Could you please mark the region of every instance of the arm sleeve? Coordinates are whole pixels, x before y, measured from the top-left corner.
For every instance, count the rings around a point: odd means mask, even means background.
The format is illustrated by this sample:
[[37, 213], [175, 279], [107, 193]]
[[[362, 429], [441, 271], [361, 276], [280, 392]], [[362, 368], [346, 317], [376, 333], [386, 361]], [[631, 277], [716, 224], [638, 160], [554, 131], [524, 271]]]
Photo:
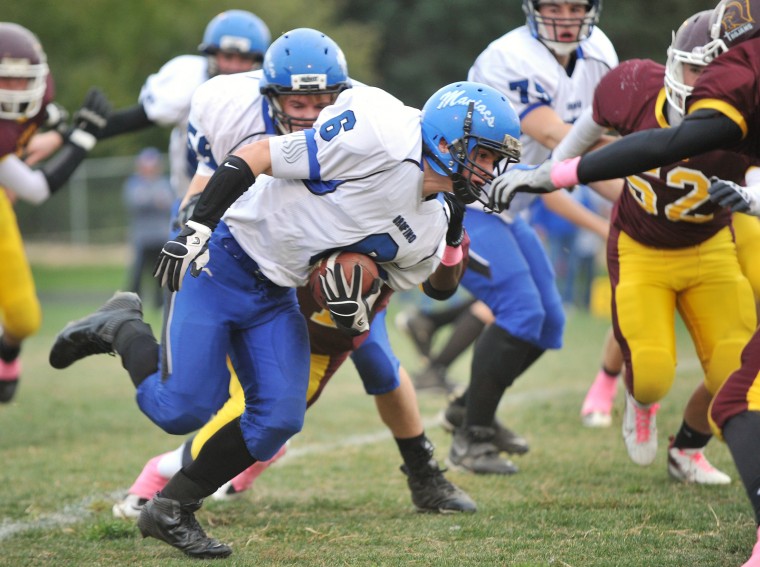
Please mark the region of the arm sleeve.
[[99, 135], [99, 139], [109, 138], [118, 135], [139, 130], [154, 125], [154, 122], [149, 119], [142, 104], [138, 104], [133, 106], [115, 111], [109, 115], [107, 124], [103, 132]]
[[54, 156], [44, 163], [40, 170], [46, 178], [49, 188], [50, 193], [53, 194], [63, 186], [87, 155], [87, 151], [83, 148], [73, 143], [67, 141], [59, 151]]
[[560, 161], [583, 154], [605, 133], [606, 129], [605, 127], [596, 123], [593, 118], [593, 111], [590, 105], [583, 112], [579, 118], [573, 125], [571, 129], [554, 150], [552, 156], [552, 161]]
[[15, 155], [7, 155], [4, 159], [0, 160], [0, 185], [9, 189], [21, 199], [35, 205], [43, 203], [50, 195], [50, 191], [48, 187], [48, 182], [45, 176], [41, 171], [32, 169]]
[[189, 220], [200, 223], [214, 230], [225, 212], [255, 181], [255, 176], [244, 159], [234, 155], [230, 155], [223, 162], [210, 179], [199, 198], [192, 215]]
[[627, 176], [717, 149], [729, 149], [734, 145], [741, 141], [743, 134], [740, 127], [728, 117], [716, 111], [708, 110], [700, 110], [688, 116], [680, 126], [676, 128], [644, 130], [627, 136], [605, 147], [587, 154], [580, 159], [577, 172], [579, 182], [584, 183]]

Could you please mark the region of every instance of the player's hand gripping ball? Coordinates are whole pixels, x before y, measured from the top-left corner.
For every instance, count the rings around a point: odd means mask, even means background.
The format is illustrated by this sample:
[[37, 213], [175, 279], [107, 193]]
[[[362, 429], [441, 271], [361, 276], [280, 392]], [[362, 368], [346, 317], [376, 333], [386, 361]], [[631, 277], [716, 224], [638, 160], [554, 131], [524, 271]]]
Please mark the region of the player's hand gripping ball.
[[309, 282], [311, 292], [315, 300], [320, 306], [329, 310], [332, 318], [338, 328], [350, 335], [355, 336], [369, 330], [369, 320], [373, 305], [379, 295], [382, 283], [377, 266], [369, 256], [352, 252], [336, 252], [320, 261], [313, 267]]

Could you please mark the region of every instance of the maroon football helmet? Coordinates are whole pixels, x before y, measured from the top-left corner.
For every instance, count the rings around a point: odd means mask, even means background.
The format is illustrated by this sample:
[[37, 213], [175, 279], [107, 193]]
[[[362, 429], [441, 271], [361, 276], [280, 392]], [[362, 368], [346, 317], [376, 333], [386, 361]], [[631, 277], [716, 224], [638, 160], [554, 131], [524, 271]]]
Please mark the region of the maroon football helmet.
[[33, 117], [40, 111], [46, 88], [47, 77], [49, 72], [45, 54], [40, 43], [35, 35], [27, 29], [15, 23], [0, 22], [0, 119], [14, 120]]
[[760, 15], [760, 0], [721, 0], [714, 9], [710, 21], [710, 32], [712, 39], [722, 43], [722, 50], [725, 51], [742, 42], [760, 36], [760, 23], [757, 19]]
[[667, 100], [681, 115], [685, 114], [685, 100], [694, 88], [684, 83], [684, 65], [692, 65], [705, 66], [720, 53], [720, 47], [710, 38], [710, 20], [713, 10], [705, 10], [693, 15], [683, 22], [677, 31], [673, 35], [672, 41], [667, 53], [668, 57], [666, 65], [665, 82]]

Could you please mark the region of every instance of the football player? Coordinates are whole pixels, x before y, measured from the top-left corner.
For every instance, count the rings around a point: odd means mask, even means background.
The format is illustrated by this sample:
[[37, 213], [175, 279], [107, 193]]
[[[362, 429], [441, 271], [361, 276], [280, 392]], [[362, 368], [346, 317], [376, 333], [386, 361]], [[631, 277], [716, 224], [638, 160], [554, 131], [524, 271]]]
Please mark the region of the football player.
[[[54, 82], [47, 63], [46, 55], [37, 37], [29, 30], [14, 23], [0, 22], [0, 253], [4, 265], [0, 273], [0, 318], [3, 324], [0, 330], [0, 403], [7, 403], [14, 397], [21, 372], [20, 351], [23, 340], [36, 332], [41, 324], [41, 313], [30, 268], [27, 261], [12, 205], [14, 199], [19, 198], [36, 205], [43, 203], [54, 193], [60, 189], [95, 144], [97, 135], [105, 128], [109, 103], [100, 91], [91, 90], [73, 120], [73, 126], [66, 125], [64, 112], [54, 102]], [[40, 127], [61, 130], [59, 136], [63, 145], [56, 155], [38, 169], [32, 169], [23, 160], [29, 140]]]
[[[99, 138], [106, 138], [156, 125], [173, 127], [170, 138], [169, 159], [171, 180], [179, 199], [184, 196], [195, 169], [188, 165], [187, 136], [187, 125], [192, 95], [196, 88], [213, 76], [241, 72], [259, 68], [271, 38], [268, 27], [257, 15], [244, 10], [227, 10], [214, 17], [206, 26], [198, 55], [180, 55], [165, 63], [158, 71], [147, 78], [140, 91], [137, 104], [113, 112], [105, 129], [99, 134]], [[51, 132], [43, 137], [37, 137], [31, 141], [29, 156], [33, 161], [45, 155], [60, 144], [60, 137]]]
[[[712, 176], [739, 182], [760, 178], [757, 159], [722, 150], [710, 152], [626, 178], [626, 187], [614, 209], [608, 249], [608, 265], [613, 292], [613, 327], [625, 361], [626, 406], [623, 421], [623, 434], [630, 459], [643, 466], [654, 462], [657, 446], [655, 408], [672, 386], [676, 370], [674, 312], [676, 307], [690, 332], [704, 372], [704, 381], [688, 401], [681, 426], [668, 448], [668, 472], [680, 481], [704, 484], [727, 484], [731, 478], [711, 466], [702, 452], [712, 435], [706, 411], [714, 393], [739, 363], [740, 354], [756, 325], [753, 291], [739, 264], [731, 228], [731, 212], [710, 201], [708, 190]], [[587, 112], [557, 149], [558, 159], [585, 151], [579, 140], [594, 139], [602, 131], [613, 129], [624, 135], [652, 128], [670, 128], [682, 122], [687, 96], [712, 56], [709, 22], [713, 10], [706, 10], [687, 19], [675, 34], [665, 67], [650, 60], [633, 60], [623, 63], [602, 80], [595, 93], [593, 112]]]
[[[175, 294], [160, 347], [141, 315], [138, 297], [119, 293], [97, 312], [65, 327], [51, 349], [52, 366], [63, 367], [90, 353], [117, 351], [136, 386], [139, 407], [167, 432], [186, 433], [203, 425], [228, 397], [229, 374], [224, 359], [228, 352], [245, 394], [245, 413], [223, 426], [206, 441], [194, 461], [174, 475], [162, 491], [144, 506], [137, 524], [144, 535], [158, 538], [197, 558], [229, 556], [231, 548], [207, 536], [193, 515], [205, 498], [255, 462], [271, 458], [303, 425], [309, 381], [309, 349], [307, 328], [293, 289], [306, 283], [311, 264], [328, 252], [344, 249], [370, 254], [380, 267], [384, 281], [394, 290], [409, 289], [424, 282], [442, 262], [449, 286], [430, 281], [436, 290], [450, 289], [461, 274], [462, 246], [445, 238], [449, 229], [450, 207], [434, 195], [452, 190], [460, 195], [476, 194], [504, 165], [519, 158], [519, 123], [513, 109], [499, 92], [478, 83], [462, 82], [446, 86], [433, 95], [420, 113], [377, 87], [346, 89], [319, 114], [312, 128], [245, 144], [220, 162], [179, 236], [165, 245], [156, 274]], [[376, 293], [360, 298], [353, 290], [362, 278], [357, 278], [327, 304], [336, 326], [357, 334], [367, 331]], [[291, 85], [318, 87], [326, 78], [310, 73]], [[334, 273], [327, 270], [326, 283], [336, 290]]]
[[[711, 43], [705, 48], [716, 56], [700, 76], [687, 100], [686, 115], [679, 126], [667, 129], [653, 129], [632, 134], [613, 144], [582, 156], [554, 163], [546, 162], [535, 168], [508, 172], [491, 183], [490, 202], [497, 208], [508, 207], [515, 193], [526, 191], [549, 192], [581, 182], [632, 175], [717, 149], [729, 149], [755, 158], [760, 157], [760, 107], [757, 103], [757, 84], [760, 79], [760, 25], [752, 16], [760, 12], [760, 2], [756, 0], [720, 0], [710, 18]], [[756, 330], [741, 355], [741, 367], [731, 374], [714, 396], [709, 415], [714, 433], [722, 437], [728, 445], [755, 512], [756, 522], [760, 525], [760, 387], [760, 333]], [[710, 199], [735, 211], [760, 214], [760, 189], [757, 184], [744, 187], [722, 180], [711, 180]], [[760, 567], [760, 527], [758, 527], [758, 541], [746, 566]]]
[[[468, 390], [445, 409], [446, 421], [456, 427], [448, 461], [452, 466], [471, 472], [485, 474], [512, 474], [518, 469], [511, 461], [502, 457], [500, 451], [510, 451], [514, 437], [495, 419], [496, 411], [505, 391], [548, 349], [560, 349], [565, 320], [562, 301], [555, 284], [552, 266], [537, 233], [517, 212], [530, 204], [527, 199], [507, 215], [490, 215], [487, 199], [469, 208], [467, 227], [471, 240], [471, 260], [461, 283], [472, 295], [486, 304], [493, 314], [495, 323], [486, 327], [475, 345]], [[492, 42], [474, 63], [469, 73], [470, 80], [483, 82], [499, 90], [512, 104], [520, 117], [522, 132], [523, 160], [545, 159], [570, 128], [571, 124], [591, 101], [594, 87], [618, 61], [614, 48], [603, 32], [596, 27], [601, 7], [601, 0], [523, 0], [527, 23]], [[556, 194], [547, 203], [549, 207], [575, 223], [591, 229], [605, 237], [608, 227], [607, 220], [593, 214], [566, 194]]]
[[[266, 55], [267, 66], [262, 70], [212, 79], [197, 89], [192, 102], [188, 138], [198, 156], [198, 172], [191, 182], [191, 193], [197, 197], [226, 155], [245, 143], [268, 136], [304, 130], [312, 125], [320, 111], [333, 102], [339, 92], [351, 86], [340, 49], [332, 40], [316, 30], [298, 28], [274, 41]], [[350, 354], [368, 394], [374, 395], [381, 418], [390, 428], [401, 453], [413, 501], [418, 510], [440, 512], [475, 511], [475, 505], [469, 497], [446, 480], [432, 455], [433, 447], [424, 432], [412, 384], [392, 352], [385, 327], [385, 307], [391, 291], [386, 287], [374, 307], [375, 319], [368, 332], [354, 339], [338, 330], [327, 312], [317, 305], [307, 287], [298, 287], [300, 309], [307, 321], [311, 354], [307, 408], [316, 401], [327, 382]], [[230, 389], [230, 400], [196, 435], [177, 450], [149, 460], [125, 499], [113, 507], [116, 517], [137, 517], [144, 503], [163, 487], [172, 475], [197, 456], [204, 442], [220, 428], [244, 412], [244, 394], [234, 374]], [[219, 498], [245, 490], [272, 460], [255, 463], [217, 492]], [[456, 241], [461, 235], [461, 214], [450, 223], [451, 241]], [[325, 76], [324, 83], [300, 83], [307, 74], [320, 72]]]

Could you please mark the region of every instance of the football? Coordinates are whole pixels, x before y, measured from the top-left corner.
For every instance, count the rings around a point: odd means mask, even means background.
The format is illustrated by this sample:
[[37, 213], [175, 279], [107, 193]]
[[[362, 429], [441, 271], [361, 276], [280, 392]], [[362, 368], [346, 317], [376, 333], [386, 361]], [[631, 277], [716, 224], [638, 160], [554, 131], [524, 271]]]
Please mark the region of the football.
[[363, 269], [362, 295], [366, 295], [370, 291], [373, 281], [379, 277], [378, 267], [372, 258], [364, 254], [353, 252], [343, 251], [341, 252], [336, 252], [316, 263], [312, 268], [309, 279], [309, 285], [311, 293], [315, 300], [322, 308], [326, 308], [326, 303], [322, 293], [319, 276], [325, 274], [328, 265], [340, 264], [343, 270], [346, 281], [350, 287], [352, 283], [354, 267], [359, 264]]

